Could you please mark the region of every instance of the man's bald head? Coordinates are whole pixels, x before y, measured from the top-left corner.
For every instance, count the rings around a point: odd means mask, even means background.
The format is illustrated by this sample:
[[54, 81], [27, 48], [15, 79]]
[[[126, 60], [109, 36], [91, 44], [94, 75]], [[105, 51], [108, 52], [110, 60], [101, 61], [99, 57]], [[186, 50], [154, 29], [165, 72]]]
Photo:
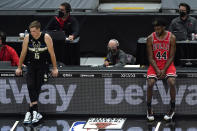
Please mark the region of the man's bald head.
[[116, 55], [118, 51], [119, 42], [115, 39], [111, 39], [108, 44], [108, 51], [110, 51], [112, 55]]
[[108, 44], [108, 48], [115, 49], [119, 46], [119, 42], [115, 39], [111, 39]]

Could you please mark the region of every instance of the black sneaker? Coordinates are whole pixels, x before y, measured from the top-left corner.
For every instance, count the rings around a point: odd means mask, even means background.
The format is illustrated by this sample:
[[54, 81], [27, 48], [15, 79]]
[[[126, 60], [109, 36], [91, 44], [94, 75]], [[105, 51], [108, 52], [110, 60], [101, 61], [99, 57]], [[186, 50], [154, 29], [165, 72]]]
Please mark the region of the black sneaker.
[[171, 120], [172, 120], [175, 113], [175, 110], [174, 109], [170, 109], [170, 110], [164, 117], [164, 118], [166, 121]]
[[147, 112], [147, 119], [150, 121], [154, 121], [154, 117], [152, 109], [148, 109]]

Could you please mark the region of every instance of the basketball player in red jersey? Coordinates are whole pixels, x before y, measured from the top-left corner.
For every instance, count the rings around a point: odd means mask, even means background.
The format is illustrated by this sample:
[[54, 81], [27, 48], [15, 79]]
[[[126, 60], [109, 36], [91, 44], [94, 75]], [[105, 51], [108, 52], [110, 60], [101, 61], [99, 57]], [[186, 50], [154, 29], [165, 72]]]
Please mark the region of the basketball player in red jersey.
[[153, 32], [149, 37], [148, 35], [147, 44], [147, 50], [149, 63], [150, 65], [147, 72], [147, 81], [148, 85], [147, 90], [147, 116], [148, 120], [153, 121], [154, 117], [153, 112], [151, 107], [152, 93], [153, 87], [157, 79], [166, 79], [170, 88], [170, 95], [171, 99], [170, 103], [171, 107], [170, 110], [164, 117], [165, 120], [171, 120], [173, 117], [175, 113], [175, 94], [176, 96], [175, 86], [176, 68], [175, 68], [173, 60], [175, 55], [176, 47], [176, 39], [174, 35], [170, 32], [165, 30], [166, 24], [165, 20], [161, 19], [155, 19], [153, 23], [154, 28], [155, 32]]

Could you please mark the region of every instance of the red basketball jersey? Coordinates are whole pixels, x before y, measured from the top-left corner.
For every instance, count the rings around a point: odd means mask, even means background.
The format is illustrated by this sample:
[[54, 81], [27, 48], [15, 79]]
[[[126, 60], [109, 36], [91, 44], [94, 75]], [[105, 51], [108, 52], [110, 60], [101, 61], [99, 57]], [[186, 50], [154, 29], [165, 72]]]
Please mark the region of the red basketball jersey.
[[[165, 35], [164, 39], [160, 39], [157, 37], [155, 32], [153, 32], [152, 35], [153, 40], [152, 45], [153, 55], [155, 56], [153, 56], [159, 69], [163, 69], [165, 65], [167, 60], [168, 60], [170, 53], [170, 44], [171, 32], [167, 32], [166, 37]], [[173, 62], [172, 63], [173, 65]]]

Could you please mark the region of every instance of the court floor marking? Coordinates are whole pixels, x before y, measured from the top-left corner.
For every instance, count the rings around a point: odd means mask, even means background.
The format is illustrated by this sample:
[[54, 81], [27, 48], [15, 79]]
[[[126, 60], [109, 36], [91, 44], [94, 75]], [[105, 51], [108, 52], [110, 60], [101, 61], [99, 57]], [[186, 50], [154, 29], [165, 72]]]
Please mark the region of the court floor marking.
[[160, 126], [161, 122], [158, 122], [156, 127], [155, 130], [156, 131], [158, 131]]
[[20, 121], [16, 121], [14, 125], [13, 126], [10, 131], [14, 131], [14, 130], [19, 122]]

